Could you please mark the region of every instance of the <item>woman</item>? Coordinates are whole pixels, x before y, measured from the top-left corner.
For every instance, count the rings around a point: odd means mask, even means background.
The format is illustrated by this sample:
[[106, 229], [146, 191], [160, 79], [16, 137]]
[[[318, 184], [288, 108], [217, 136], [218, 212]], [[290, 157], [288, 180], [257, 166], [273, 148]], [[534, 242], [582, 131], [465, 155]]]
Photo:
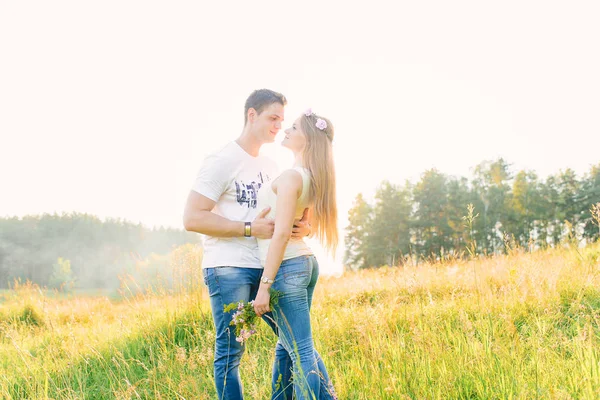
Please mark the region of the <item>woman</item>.
[[[314, 347], [309, 314], [313, 293], [319, 274], [318, 264], [309, 246], [301, 239], [290, 239], [294, 220], [303, 214], [304, 208], [311, 208], [311, 226], [326, 249], [334, 254], [338, 241], [335, 175], [332, 151], [333, 129], [330, 121], [308, 110], [295, 121], [291, 128], [287, 129], [282, 145], [290, 149], [295, 155], [294, 168], [285, 171], [277, 178], [263, 187], [258, 194], [258, 209], [271, 206], [270, 217], [275, 217], [275, 230], [271, 240], [257, 240], [264, 269], [254, 307], [257, 314], [262, 315], [269, 311], [270, 287], [282, 293], [272, 311], [273, 317], [277, 325], [279, 337], [273, 373], [273, 398], [291, 398], [292, 389], [298, 399], [326, 399], [335, 398], [324, 364]], [[293, 389], [289, 383], [289, 369], [293, 370]]]

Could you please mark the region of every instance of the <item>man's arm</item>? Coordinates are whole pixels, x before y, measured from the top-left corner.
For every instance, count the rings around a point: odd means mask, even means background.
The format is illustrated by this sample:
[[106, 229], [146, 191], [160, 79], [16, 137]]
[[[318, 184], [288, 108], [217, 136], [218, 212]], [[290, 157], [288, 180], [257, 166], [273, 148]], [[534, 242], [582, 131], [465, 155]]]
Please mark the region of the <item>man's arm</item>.
[[[188, 196], [184, 212], [183, 223], [186, 230], [204, 234], [216, 237], [244, 237], [244, 221], [232, 221], [216, 214], [212, 212], [216, 202], [192, 190]], [[265, 208], [255, 219], [251, 224], [251, 235], [255, 237], [267, 239], [272, 237], [274, 227], [274, 223], [271, 219], [264, 218], [271, 208]]]

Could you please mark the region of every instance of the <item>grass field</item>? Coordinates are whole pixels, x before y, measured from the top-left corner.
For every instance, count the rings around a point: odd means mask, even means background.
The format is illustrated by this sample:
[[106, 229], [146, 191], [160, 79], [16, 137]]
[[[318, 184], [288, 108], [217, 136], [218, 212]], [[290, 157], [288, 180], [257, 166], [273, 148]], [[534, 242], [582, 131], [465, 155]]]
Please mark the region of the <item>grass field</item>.
[[[322, 278], [319, 283], [312, 312], [316, 346], [326, 363], [339, 399], [600, 399], [600, 244], [581, 249], [552, 249], [531, 253], [515, 250], [508, 255], [473, 261], [455, 261], [345, 273], [341, 278]], [[205, 288], [173, 294], [156, 291], [115, 301], [101, 296], [53, 297], [29, 284], [1, 294], [0, 309], [0, 399], [214, 399], [212, 378], [213, 328]], [[270, 367], [275, 339], [264, 323], [248, 343], [241, 369], [247, 399], [268, 399], [270, 391]]]

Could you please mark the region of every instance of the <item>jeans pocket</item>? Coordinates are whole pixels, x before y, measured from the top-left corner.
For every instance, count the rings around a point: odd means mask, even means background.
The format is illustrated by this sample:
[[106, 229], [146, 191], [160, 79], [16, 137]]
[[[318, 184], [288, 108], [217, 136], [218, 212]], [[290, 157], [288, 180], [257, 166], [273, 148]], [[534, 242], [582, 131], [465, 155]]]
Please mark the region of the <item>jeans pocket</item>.
[[283, 265], [284, 271], [283, 279], [286, 285], [290, 285], [296, 287], [306, 288], [310, 282], [311, 276], [310, 272], [311, 266], [308, 257], [300, 257], [288, 261], [287, 265]]
[[203, 277], [203, 281], [206, 287], [207, 286], [208, 288], [208, 282], [207, 269], [203, 269], [202, 272]]
[[214, 268], [205, 268], [203, 271], [203, 276], [205, 284], [208, 288], [209, 296], [214, 296], [219, 294], [220, 290], [217, 277], [215, 273]]
[[307, 287], [310, 281], [310, 276], [307, 270], [300, 272], [291, 272], [284, 275], [284, 280], [285, 284], [298, 287]]

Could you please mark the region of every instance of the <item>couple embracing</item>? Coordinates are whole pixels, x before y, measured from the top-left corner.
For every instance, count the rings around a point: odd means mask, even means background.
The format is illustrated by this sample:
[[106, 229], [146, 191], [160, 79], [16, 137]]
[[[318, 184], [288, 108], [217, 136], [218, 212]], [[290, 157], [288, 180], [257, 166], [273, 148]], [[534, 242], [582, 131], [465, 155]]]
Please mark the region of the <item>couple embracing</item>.
[[[282, 125], [287, 100], [282, 94], [266, 89], [253, 91], [246, 101], [244, 128], [239, 138], [206, 158], [198, 174], [188, 198], [184, 214], [184, 225], [187, 230], [204, 234], [203, 276], [208, 288], [216, 333], [214, 376], [218, 398], [228, 400], [244, 399], [238, 368], [244, 349], [230, 325], [232, 316], [223, 310], [228, 303], [253, 301], [254, 311], [267, 322], [278, 337], [273, 368], [272, 399], [335, 399], [335, 394], [324, 364], [314, 346], [309, 313], [319, 270], [316, 258], [303, 238], [314, 233], [327, 249], [334, 251], [338, 241], [335, 178], [332, 150], [333, 128], [329, 120], [308, 110], [300, 115], [286, 131], [282, 145], [293, 152], [295, 165], [279, 174], [273, 161], [259, 155], [261, 145], [273, 142]], [[277, 303], [270, 308], [270, 287], [280, 293]]]

